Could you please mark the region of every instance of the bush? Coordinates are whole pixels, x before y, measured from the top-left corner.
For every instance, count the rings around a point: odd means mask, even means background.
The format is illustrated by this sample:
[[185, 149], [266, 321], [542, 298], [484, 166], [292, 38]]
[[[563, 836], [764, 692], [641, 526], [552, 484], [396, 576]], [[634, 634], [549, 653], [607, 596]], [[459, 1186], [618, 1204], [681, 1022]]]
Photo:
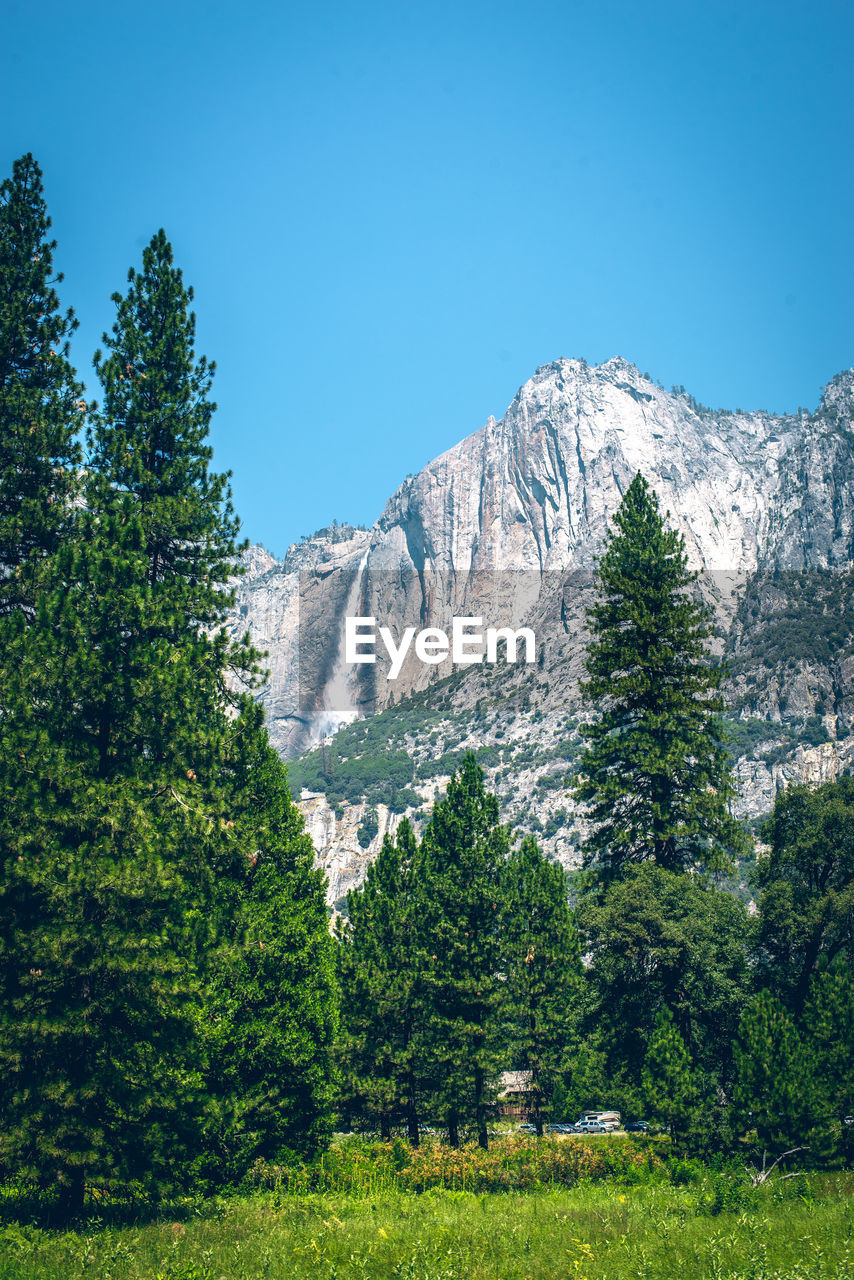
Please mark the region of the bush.
[[357, 831], [357, 837], [359, 845], [363, 848], [367, 848], [379, 831], [378, 815], [375, 807], [371, 807], [366, 810], [361, 823]]
[[428, 1141], [414, 1151], [399, 1139], [387, 1144], [352, 1137], [308, 1165], [286, 1166], [257, 1161], [246, 1180], [251, 1187], [278, 1189], [283, 1195], [319, 1192], [371, 1195], [390, 1190], [424, 1192], [432, 1189], [461, 1190], [477, 1192], [526, 1191], [548, 1186], [571, 1187], [581, 1182], [611, 1180], [634, 1184], [663, 1178], [667, 1172], [663, 1154], [668, 1148], [667, 1140], [646, 1139], [531, 1139], [520, 1134], [495, 1143], [486, 1152], [474, 1144], [455, 1149], [437, 1141]]

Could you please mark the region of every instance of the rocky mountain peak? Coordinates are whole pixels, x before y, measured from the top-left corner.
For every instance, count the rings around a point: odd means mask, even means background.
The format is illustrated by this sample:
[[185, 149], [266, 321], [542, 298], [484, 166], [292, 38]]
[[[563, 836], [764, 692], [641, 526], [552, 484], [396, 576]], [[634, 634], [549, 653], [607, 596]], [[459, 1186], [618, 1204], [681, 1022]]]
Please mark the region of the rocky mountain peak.
[[849, 423], [854, 413], [854, 367], [839, 373], [824, 387], [817, 416]]
[[[369, 532], [333, 525], [296, 544], [279, 564], [262, 549], [252, 549], [237, 589], [236, 630], [249, 625], [256, 644], [269, 652], [270, 682], [265, 698], [273, 743], [288, 757], [304, 752], [337, 727], [441, 690], [453, 668], [407, 660], [393, 682], [379, 665], [347, 670], [342, 657], [345, 616], [372, 616], [398, 636], [408, 627], [447, 626], [453, 616], [483, 616], [489, 625], [532, 625], [541, 644], [536, 668], [506, 674], [497, 696], [486, 667], [469, 668], [454, 694], [450, 721], [434, 729], [445, 756], [452, 746], [493, 744], [505, 764], [547, 740], [566, 752], [567, 725], [583, 713], [578, 696], [590, 575], [614, 513], [634, 475], [642, 471], [684, 539], [688, 556], [718, 613], [721, 641], [736, 658], [732, 689], [734, 716], [769, 728], [750, 739], [741, 763], [745, 813], [766, 810], [774, 787], [800, 774], [795, 750], [818, 750], [829, 736], [843, 768], [854, 714], [854, 659], [844, 646], [813, 661], [796, 655], [812, 651], [831, 611], [842, 611], [836, 630], [845, 635], [846, 587], [803, 584], [803, 570], [850, 570], [854, 561], [854, 369], [831, 380], [814, 415], [710, 411], [681, 388], [666, 391], [625, 358], [616, 355], [597, 367], [573, 358], [543, 364], [517, 393], [508, 409], [403, 482]], [[552, 774], [515, 768], [521, 793], [543, 785], [535, 815], [549, 831], [566, 806], [565, 789], [552, 792]], [[430, 773], [431, 749], [402, 728], [398, 749], [412, 752], [427, 794], [443, 779]], [[780, 584], [749, 586], [761, 569], [785, 571]], [[790, 570], [801, 584], [796, 602], [785, 581]], [[476, 711], [501, 702], [493, 719]]]

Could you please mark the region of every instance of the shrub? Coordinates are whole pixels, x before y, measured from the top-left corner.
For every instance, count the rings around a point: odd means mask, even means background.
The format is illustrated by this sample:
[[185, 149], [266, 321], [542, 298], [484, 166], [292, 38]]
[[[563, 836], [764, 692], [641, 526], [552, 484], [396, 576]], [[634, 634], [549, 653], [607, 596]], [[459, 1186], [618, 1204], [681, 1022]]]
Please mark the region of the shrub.
[[631, 1184], [661, 1179], [666, 1173], [664, 1154], [669, 1147], [665, 1139], [543, 1139], [539, 1141], [515, 1134], [484, 1151], [474, 1144], [455, 1149], [437, 1141], [427, 1141], [415, 1152], [399, 1139], [383, 1144], [352, 1137], [308, 1165], [286, 1166], [257, 1161], [246, 1180], [251, 1186], [278, 1190], [282, 1195], [323, 1192], [370, 1195], [389, 1190], [424, 1192], [434, 1189], [477, 1192], [522, 1191], [610, 1179]]

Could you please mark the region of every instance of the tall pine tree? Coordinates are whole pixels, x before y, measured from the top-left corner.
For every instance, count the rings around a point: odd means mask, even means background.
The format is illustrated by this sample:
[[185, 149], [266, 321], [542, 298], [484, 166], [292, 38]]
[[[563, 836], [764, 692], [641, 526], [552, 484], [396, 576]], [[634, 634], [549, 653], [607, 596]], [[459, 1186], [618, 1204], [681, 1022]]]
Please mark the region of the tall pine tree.
[[105, 679], [86, 690], [91, 701], [79, 707], [78, 716], [96, 739], [100, 774], [136, 767], [156, 773], [167, 760], [179, 767], [183, 782], [203, 782], [215, 759], [216, 733], [225, 707], [239, 703], [227, 677], [253, 679], [257, 657], [247, 643], [231, 643], [222, 622], [234, 596], [227, 585], [236, 572], [238, 521], [233, 511], [228, 476], [210, 470], [212, 450], [206, 439], [215, 405], [208, 397], [215, 366], [195, 354], [195, 317], [190, 308], [194, 293], [185, 286], [162, 229], [145, 249], [141, 272], [130, 270], [126, 295], [113, 294], [118, 314], [111, 333], [103, 336], [108, 355], [96, 354], [95, 365], [104, 390], [103, 403], [90, 437], [85, 548], [91, 552], [80, 565], [86, 580], [94, 644], [103, 661]]
[[289, 795], [285, 768], [268, 742], [259, 706], [245, 711], [226, 760], [232, 799], [222, 835], [240, 854], [228, 875], [217, 876], [216, 906], [221, 935], [211, 955], [205, 987], [204, 1023], [209, 1066], [205, 1078], [217, 1110], [206, 1140], [206, 1164], [210, 1181], [238, 1181], [256, 1158], [272, 1160], [293, 1155], [309, 1157], [326, 1145], [331, 1129], [337, 1001], [335, 988], [333, 940], [329, 932], [323, 873], [314, 865], [314, 851], [300, 814]]
[[588, 805], [592, 830], [585, 844], [585, 859], [612, 873], [634, 862], [649, 860], [671, 870], [698, 864], [714, 867], [727, 865], [729, 853], [744, 848], [744, 836], [728, 810], [735, 791], [721, 723], [720, 668], [713, 665], [707, 643], [711, 633], [709, 613], [691, 594], [697, 575], [688, 569], [682, 536], [664, 526], [654, 492], [639, 472], [629, 487], [614, 518], [616, 527], [598, 564], [599, 596], [589, 613], [592, 636], [587, 655], [586, 699], [598, 709], [596, 719], [585, 729], [588, 745], [580, 760], [576, 796]]
[[472, 752], [466, 753], [443, 798], [435, 807], [423, 841], [419, 869], [425, 896], [424, 927], [430, 944], [425, 969], [430, 1015], [431, 1062], [435, 1073], [435, 1094], [438, 1106], [444, 1113], [452, 1145], [458, 1145], [462, 1122], [473, 1121], [480, 1147], [488, 1147], [487, 1121], [497, 1073], [504, 1062], [506, 1038], [502, 1022], [505, 1010], [501, 929], [503, 870], [509, 847], [508, 831], [500, 824], [497, 799], [484, 788], [484, 776]]
[[[20, 683], [27, 693], [4, 714], [4, 758], [18, 769], [4, 774], [2, 836], [4, 912], [0, 1064], [4, 1124], [0, 1157], [5, 1166], [59, 1189], [67, 1213], [79, 1212], [87, 1183], [120, 1188], [136, 1182], [151, 1192], [186, 1181], [216, 1128], [227, 1148], [214, 1163], [225, 1177], [252, 1153], [318, 1145], [327, 1125], [326, 1060], [331, 1032], [329, 954], [320, 881], [307, 864], [308, 850], [247, 692], [258, 666], [248, 642], [231, 642], [223, 625], [237, 545], [227, 477], [209, 471], [210, 366], [195, 357], [191, 300], [162, 231], [144, 251], [142, 272], [131, 272], [104, 359], [96, 359], [105, 399], [91, 435], [84, 504], [57, 556], [58, 574], [39, 602]], [[255, 1059], [239, 1065], [210, 1030], [213, 1008]], [[240, 979], [253, 994], [239, 1010], [226, 997]], [[261, 1028], [263, 1002], [280, 1006]]]
[[340, 1055], [342, 1078], [342, 1104], [351, 1114], [379, 1127], [384, 1140], [388, 1138], [394, 1125], [404, 1121], [411, 1145], [419, 1145], [419, 1107], [423, 1097], [425, 1066], [425, 992], [422, 978], [424, 901], [417, 869], [418, 846], [408, 819], [403, 819], [393, 839], [388, 833], [362, 887], [348, 894], [348, 918], [341, 929], [338, 962], [341, 1009]]
[[572, 1047], [582, 971], [579, 939], [568, 906], [564, 869], [544, 858], [533, 837], [528, 836], [509, 858], [505, 866], [504, 919], [502, 946], [505, 957], [506, 989], [517, 1067], [531, 1072], [530, 1117], [541, 1136], [544, 1116], [549, 1111], [554, 1090]]

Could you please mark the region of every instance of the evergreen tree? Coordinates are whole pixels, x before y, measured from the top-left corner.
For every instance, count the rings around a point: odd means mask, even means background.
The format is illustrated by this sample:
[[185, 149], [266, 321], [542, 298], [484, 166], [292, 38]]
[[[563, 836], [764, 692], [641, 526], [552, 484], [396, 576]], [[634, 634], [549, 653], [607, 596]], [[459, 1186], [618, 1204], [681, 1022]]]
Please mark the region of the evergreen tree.
[[227, 583], [241, 570], [235, 563], [239, 522], [233, 511], [228, 476], [210, 471], [209, 423], [216, 406], [207, 398], [215, 366], [194, 355], [195, 316], [189, 309], [193, 296], [174, 265], [171, 247], [161, 229], [143, 252], [142, 272], [129, 271], [127, 294], [113, 294], [118, 314], [111, 334], [103, 337], [108, 357], [96, 352], [95, 365], [104, 390], [102, 409], [91, 432], [83, 556], [79, 565], [93, 646], [102, 659], [103, 679], [88, 686], [89, 702], [78, 696], [74, 715], [96, 742], [100, 775], [140, 767], [155, 774], [166, 761], [181, 765], [184, 780], [201, 782], [213, 763], [225, 707], [240, 705], [227, 677], [251, 680], [257, 672], [257, 656], [246, 642], [231, 643], [222, 621], [234, 597]]
[[229, 744], [246, 719], [232, 716], [247, 700], [230, 689], [228, 672], [251, 678], [255, 659], [247, 644], [233, 644], [222, 627], [237, 533], [225, 478], [208, 472], [209, 368], [194, 357], [189, 297], [161, 232], [144, 253], [142, 274], [131, 273], [127, 298], [120, 298], [108, 359], [97, 363], [106, 395], [92, 435], [85, 504], [56, 556], [57, 574], [42, 599], [22, 657], [17, 696], [7, 681], [3, 721], [2, 818], [4, 940], [0, 960], [0, 1070], [4, 1122], [0, 1159], [19, 1173], [59, 1187], [68, 1214], [80, 1211], [86, 1182], [116, 1187], [139, 1182], [153, 1192], [187, 1178], [206, 1122], [204, 1007], [205, 959], [224, 924], [219, 884], [240, 875], [248, 850], [225, 838], [235, 797], [224, 767]]
[[850, 973], [844, 964], [818, 974], [813, 978], [804, 1010], [801, 1032], [817, 1098], [815, 1110], [826, 1131], [826, 1145], [849, 1163], [854, 1152], [854, 1125], [849, 1124], [854, 1111], [854, 993]]
[[583, 951], [587, 953], [585, 1031], [603, 1053], [609, 1081], [623, 1089], [632, 1109], [637, 1104], [641, 1065], [661, 1010], [667, 1008], [710, 1096], [720, 1088], [728, 1092], [733, 1074], [732, 1043], [750, 991], [749, 920], [745, 906], [731, 895], [703, 882], [698, 876], [672, 872], [650, 863], [633, 867], [608, 885], [600, 901], [589, 893], [576, 909]]
[[751, 1002], [742, 1017], [735, 1046], [736, 1078], [733, 1101], [743, 1129], [756, 1131], [761, 1147], [777, 1152], [808, 1143], [814, 1122], [815, 1102], [812, 1067], [795, 1024], [781, 1003], [767, 992], [762, 992]]
[[593, 635], [587, 653], [586, 699], [597, 708], [598, 718], [584, 730], [589, 743], [580, 760], [576, 797], [588, 804], [592, 831], [585, 844], [585, 859], [613, 873], [634, 862], [651, 860], [670, 870], [698, 863], [713, 867], [726, 865], [726, 853], [743, 849], [745, 837], [727, 809], [735, 792], [721, 724], [720, 668], [712, 665], [707, 643], [711, 633], [709, 613], [690, 593], [697, 575], [688, 570], [682, 536], [664, 527], [655, 494], [639, 472], [629, 487], [614, 518], [617, 532], [611, 534], [598, 566], [599, 595], [588, 616]]
[[553, 1094], [570, 1047], [578, 1011], [576, 1007], [581, 980], [581, 962], [578, 935], [569, 912], [564, 869], [543, 857], [533, 837], [526, 837], [518, 850], [510, 855], [505, 867], [503, 951], [505, 957], [506, 993], [518, 1068], [531, 1072], [531, 1108], [530, 1117], [541, 1137], [544, 1114], [551, 1108]]
[[674, 1146], [679, 1150], [685, 1150], [692, 1130], [696, 1124], [700, 1092], [688, 1051], [675, 1025], [670, 1010], [665, 1007], [659, 1011], [644, 1061], [642, 1077], [644, 1093], [648, 1108], [668, 1126]]
[[339, 932], [338, 968], [341, 1008], [342, 1101], [346, 1110], [379, 1125], [383, 1139], [390, 1137], [392, 1126], [404, 1120], [411, 1145], [419, 1145], [418, 1125], [425, 1051], [421, 931], [424, 904], [417, 874], [417, 843], [408, 820], [403, 818], [394, 838], [387, 834], [361, 888], [348, 894], [348, 919]]
[[[68, 524], [80, 453], [74, 437], [81, 422], [82, 391], [69, 362], [69, 337], [76, 325], [72, 311], [61, 312], [55, 287], [63, 278], [52, 271], [56, 242], [46, 239], [51, 223], [46, 210], [40, 168], [29, 153], [14, 162], [12, 176], [0, 185], [0, 618], [16, 610], [31, 618], [35, 612], [37, 583], [42, 562], [56, 551]], [[3, 651], [7, 653], [10, 631], [3, 633]]]
[[450, 779], [445, 798], [436, 804], [422, 843], [419, 870], [425, 895], [424, 930], [430, 946], [425, 971], [430, 1012], [431, 1063], [435, 1073], [436, 1099], [445, 1114], [451, 1143], [458, 1145], [461, 1123], [469, 1116], [474, 1122], [480, 1147], [488, 1147], [487, 1119], [494, 1080], [502, 1064], [506, 1039], [501, 1021], [505, 1007], [501, 940], [503, 865], [509, 849], [508, 831], [499, 823], [498, 800], [484, 789], [484, 776], [472, 752], [467, 752], [456, 774]]
[[785, 1002], [797, 1018], [801, 1015], [813, 975], [837, 962], [843, 963], [850, 980], [854, 961], [854, 778], [844, 777], [820, 787], [793, 786], [778, 794], [772, 814], [762, 831], [771, 850], [758, 861], [759, 904], [758, 956], [762, 982]]
[[220, 945], [214, 950], [205, 989], [205, 1019], [209, 1064], [205, 1083], [216, 1101], [217, 1118], [208, 1137], [208, 1176], [215, 1181], [238, 1181], [256, 1158], [271, 1160], [292, 1154], [310, 1157], [327, 1143], [331, 1126], [332, 1051], [336, 1024], [333, 941], [329, 933], [323, 873], [314, 866], [314, 851], [301, 817], [288, 792], [285, 768], [268, 742], [259, 707], [250, 708], [234, 741], [230, 758], [232, 804], [224, 835], [241, 852], [232, 874], [217, 881], [217, 913], [223, 923]]

